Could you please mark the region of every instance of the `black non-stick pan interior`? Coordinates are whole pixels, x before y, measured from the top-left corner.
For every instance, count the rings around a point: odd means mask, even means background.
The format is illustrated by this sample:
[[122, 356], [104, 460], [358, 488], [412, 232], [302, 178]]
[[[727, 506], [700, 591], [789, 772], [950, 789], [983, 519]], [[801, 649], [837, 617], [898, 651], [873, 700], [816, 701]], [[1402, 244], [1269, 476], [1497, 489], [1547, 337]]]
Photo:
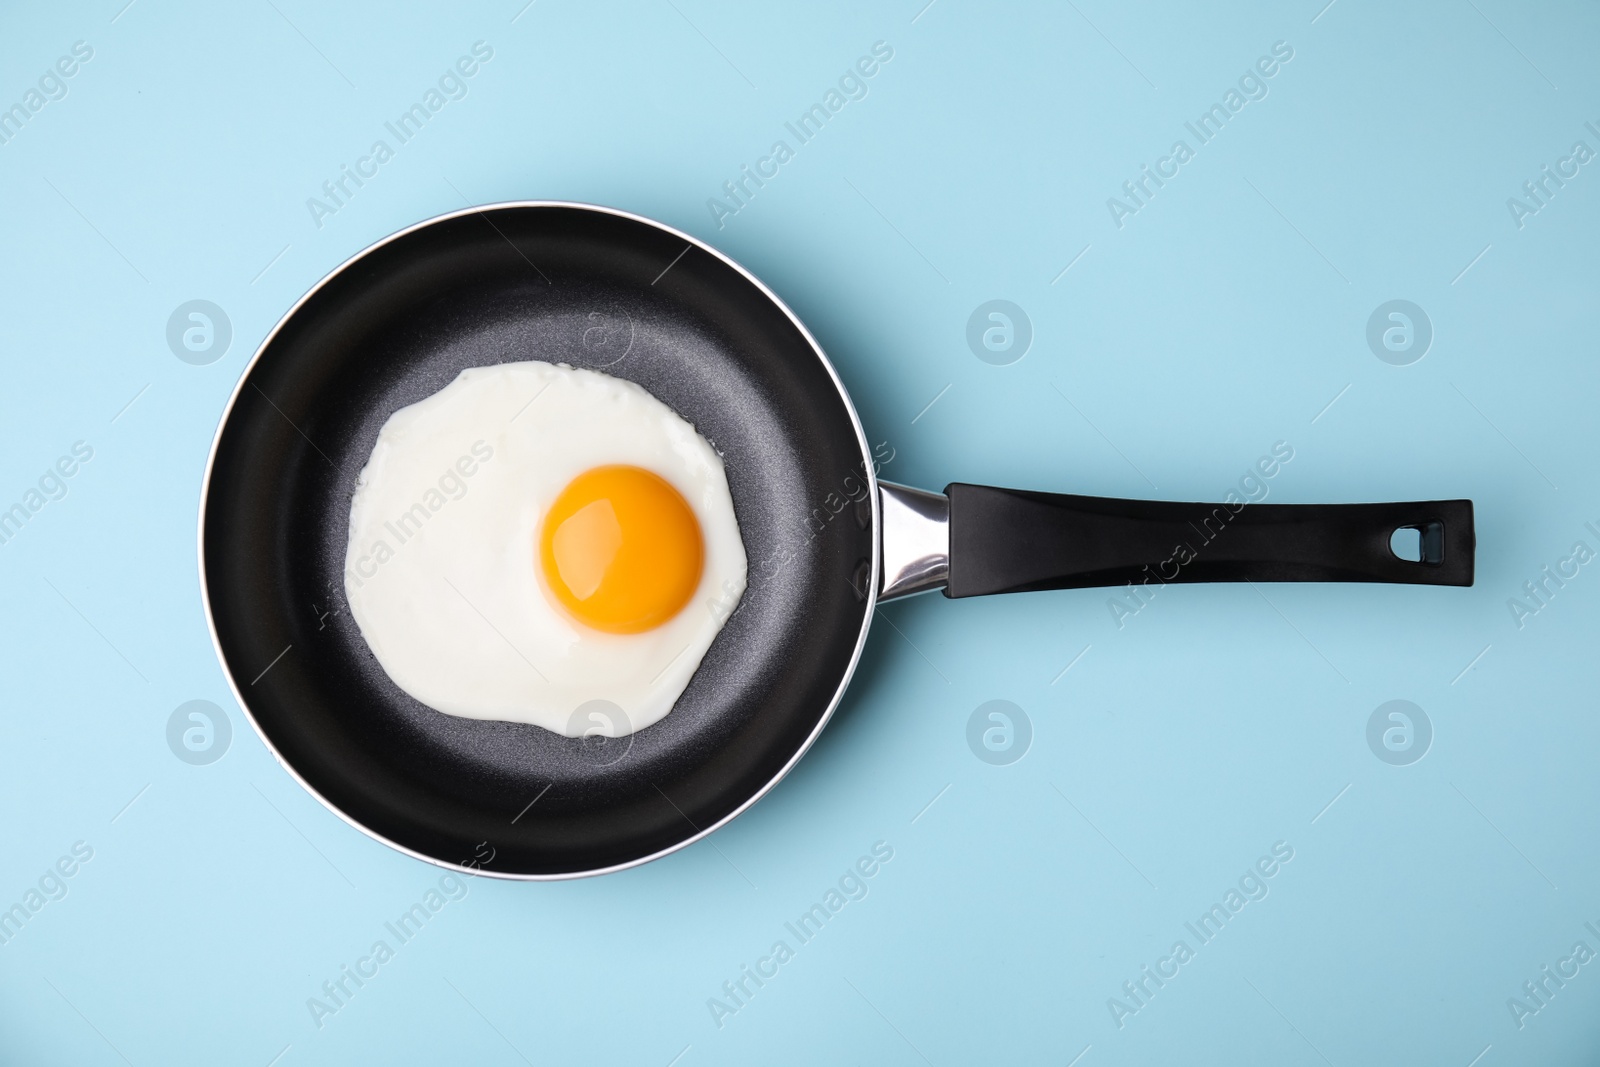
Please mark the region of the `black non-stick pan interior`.
[[[720, 257], [640, 219], [576, 206], [514, 205], [445, 217], [379, 245], [331, 277], [286, 319], [250, 368], [219, 434], [204, 503], [202, 560], [219, 650], [241, 698], [270, 745], [310, 788], [348, 818], [394, 844], [440, 862], [466, 864], [488, 857], [488, 873], [555, 876], [604, 869], [648, 858], [719, 822], [760, 792], [813, 737], [848, 675], [871, 607], [865, 588], [873, 551], [865, 446], [847, 400], [804, 332], [756, 283]], [[532, 359], [594, 368], [639, 383], [694, 424], [723, 456], [749, 567], [749, 587], [671, 714], [626, 741], [571, 740], [530, 725], [463, 719], [433, 711], [400, 691], [380, 668], [349, 615], [342, 580], [352, 492], [386, 418], [442, 388], [466, 367]]]

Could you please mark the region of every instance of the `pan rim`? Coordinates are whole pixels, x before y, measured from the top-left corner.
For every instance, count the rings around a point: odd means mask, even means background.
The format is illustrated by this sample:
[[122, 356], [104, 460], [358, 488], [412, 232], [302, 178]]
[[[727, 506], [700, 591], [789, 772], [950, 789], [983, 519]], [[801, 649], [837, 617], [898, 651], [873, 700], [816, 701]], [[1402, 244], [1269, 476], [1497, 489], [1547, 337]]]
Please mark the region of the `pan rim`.
[[[831, 720], [858, 666], [875, 613], [882, 561], [879, 481], [859, 415], [837, 371], [819, 343], [792, 309], [759, 278], [731, 257], [698, 238], [666, 223], [623, 209], [585, 202], [554, 200], [510, 200], [465, 207], [420, 220], [367, 245], [338, 264], [314, 284], [275, 322], [244, 366], [219, 416], [203, 470], [197, 520], [197, 565], [201, 602], [213, 651], [236, 703], [271, 756], [301, 787], [336, 816], [366, 836], [397, 851], [440, 868], [469, 875], [525, 882], [555, 882], [602, 875], [641, 866], [690, 846], [731, 822], [761, 800], [798, 764]], [[311, 785], [279, 751], [255, 717], [225, 658], [213, 613], [206, 569], [206, 521], [212, 474], [221, 439], [244, 386], [261, 357], [302, 306], [338, 276], [375, 251], [418, 230], [456, 218], [507, 208], [561, 208], [595, 212], [627, 219], [670, 234], [711, 255], [736, 271], [783, 313], [804, 338], [832, 382], [854, 428], [870, 499], [871, 566], [864, 614], [848, 664], [824, 712], [809, 735], [776, 773], [724, 817], [680, 841], [645, 856], [603, 867], [549, 874], [528, 874], [492, 870], [439, 859], [394, 841], [352, 817]]]

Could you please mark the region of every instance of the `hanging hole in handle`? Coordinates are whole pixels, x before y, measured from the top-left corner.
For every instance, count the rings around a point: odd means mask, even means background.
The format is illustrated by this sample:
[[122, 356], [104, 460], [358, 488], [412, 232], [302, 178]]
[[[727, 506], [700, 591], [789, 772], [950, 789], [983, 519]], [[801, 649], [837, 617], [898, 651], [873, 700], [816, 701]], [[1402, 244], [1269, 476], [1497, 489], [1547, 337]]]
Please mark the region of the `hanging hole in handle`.
[[1442, 564], [1444, 556], [1444, 523], [1435, 521], [1421, 524], [1401, 527], [1393, 531], [1390, 540], [1390, 550], [1399, 560], [1436, 565]]

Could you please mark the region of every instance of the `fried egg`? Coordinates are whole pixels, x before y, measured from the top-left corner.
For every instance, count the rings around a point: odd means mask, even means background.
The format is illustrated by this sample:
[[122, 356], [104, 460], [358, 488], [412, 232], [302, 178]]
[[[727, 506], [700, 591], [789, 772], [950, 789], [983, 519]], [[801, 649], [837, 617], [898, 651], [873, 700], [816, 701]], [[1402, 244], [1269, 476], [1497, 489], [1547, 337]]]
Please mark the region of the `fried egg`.
[[353, 618], [382, 669], [402, 690], [431, 708], [455, 716], [529, 723], [569, 737], [628, 734], [667, 716], [746, 588], [747, 562], [722, 461], [692, 425], [636, 383], [598, 372], [536, 361], [467, 369], [440, 392], [394, 413], [384, 424], [352, 497], [344, 585]]

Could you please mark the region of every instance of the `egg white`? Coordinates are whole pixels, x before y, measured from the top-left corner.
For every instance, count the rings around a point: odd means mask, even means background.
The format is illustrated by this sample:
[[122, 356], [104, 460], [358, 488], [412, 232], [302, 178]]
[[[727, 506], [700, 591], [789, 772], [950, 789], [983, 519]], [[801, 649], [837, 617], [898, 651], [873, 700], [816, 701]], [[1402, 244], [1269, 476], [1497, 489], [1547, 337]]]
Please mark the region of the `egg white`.
[[[670, 711], [746, 587], [747, 561], [721, 459], [693, 426], [640, 386], [602, 373], [539, 361], [467, 369], [442, 391], [394, 413], [384, 425], [352, 499], [344, 584], [353, 618], [381, 666], [400, 688], [430, 708], [455, 716], [529, 723], [571, 737], [596, 732], [618, 737], [656, 723]], [[541, 519], [561, 490], [586, 469], [624, 463], [651, 470], [681, 492], [699, 521], [705, 545], [704, 567], [697, 593], [678, 615], [653, 630], [633, 635], [604, 634], [574, 621], [557, 606], [538, 573], [537, 537]], [[574, 714], [594, 700], [615, 705], [603, 715]]]

